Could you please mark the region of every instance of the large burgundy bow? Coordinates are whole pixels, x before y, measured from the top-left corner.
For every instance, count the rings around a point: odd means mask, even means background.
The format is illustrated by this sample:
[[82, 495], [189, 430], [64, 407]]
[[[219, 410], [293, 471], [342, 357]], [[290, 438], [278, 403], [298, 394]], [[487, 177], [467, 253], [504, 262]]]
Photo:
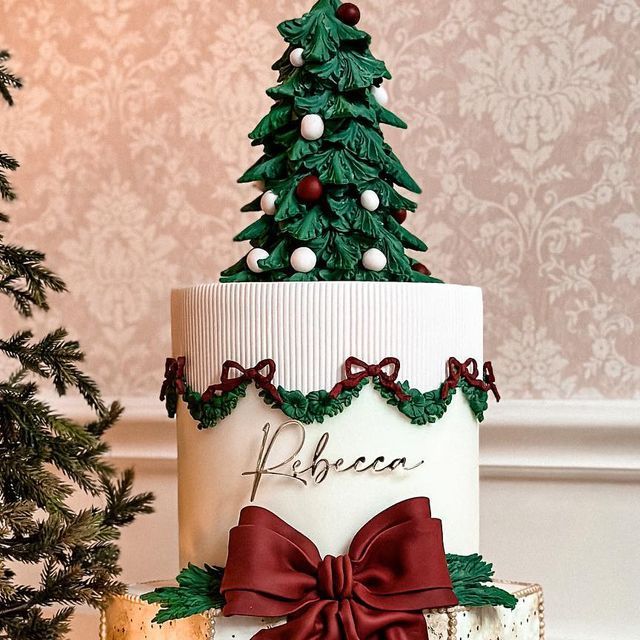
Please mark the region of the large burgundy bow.
[[[265, 390], [275, 401], [281, 403], [282, 399], [277, 389], [272, 383], [276, 370], [276, 366], [274, 361], [270, 359], [266, 359], [261, 361], [254, 367], [247, 369], [235, 361], [226, 361], [223, 365], [220, 383], [209, 387], [202, 396], [202, 401], [207, 402], [211, 400], [217, 391], [226, 392], [232, 391], [236, 389], [246, 382], [254, 382], [258, 388]], [[233, 377], [229, 376], [232, 369], [239, 374]]]
[[378, 364], [370, 365], [359, 359], [354, 357], [349, 357], [345, 364], [346, 379], [336, 384], [330, 393], [331, 398], [336, 398], [346, 389], [352, 389], [356, 387], [366, 378], [373, 377], [377, 377], [381, 385], [393, 392], [399, 400], [408, 401], [411, 397], [405, 393], [396, 381], [399, 375], [400, 363], [398, 359], [389, 357], [385, 358]]
[[463, 363], [458, 360], [454, 357], [450, 357], [448, 363], [449, 376], [443, 384], [441, 390], [441, 397], [445, 401], [450, 392], [457, 387], [462, 378], [470, 385], [486, 392], [492, 391], [498, 402], [500, 401], [500, 395], [496, 385], [496, 381], [491, 362], [485, 362], [483, 369], [483, 378], [479, 378], [479, 369], [477, 361], [473, 358], [469, 358]]
[[239, 525], [230, 531], [229, 556], [220, 590], [227, 601], [222, 614], [260, 617], [287, 617], [286, 624], [257, 632], [252, 640], [424, 640], [428, 640], [427, 626], [422, 609], [453, 607], [459, 603], [453, 591], [443, 547], [441, 521], [431, 518], [429, 500], [425, 498], [414, 498], [395, 505], [375, 517], [356, 534], [346, 556], [321, 558], [316, 546], [302, 534], [262, 507], [247, 506], [241, 513]]
[[175, 389], [179, 395], [183, 395], [186, 391], [186, 387], [184, 377], [186, 361], [186, 357], [180, 357], [176, 358], [167, 358], [165, 365], [165, 375], [160, 394], [160, 400], [164, 401], [171, 389]]

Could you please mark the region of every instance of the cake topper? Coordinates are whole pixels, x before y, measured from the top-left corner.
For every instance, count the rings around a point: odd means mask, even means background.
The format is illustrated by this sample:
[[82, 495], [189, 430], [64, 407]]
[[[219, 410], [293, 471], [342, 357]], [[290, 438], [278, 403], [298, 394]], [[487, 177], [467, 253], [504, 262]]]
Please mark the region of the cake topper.
[[264, 154], [240, 179], [239, 183], [258, 182], [263, 193], [242, 209], [246, 212], [262, 212], [262, 216], [236, 236], [235, 241], [249, 241], [254, 248], [222, 275], [221, 282], [274, 281], [341, 281], [348, 280], [420, 282], [438, 282], [424, 265], [405, 254], [407, 249], [425, 252], [428, 247], [404, 227], [408, 211], [416, 211], [416, 203], [397, 192], [396, 186], [418, 194], [421, 190], [385, 141], [380, 125], [406, 128], [406, 124], [385, 107], [390, 97], [382, 82], [392, 78], [384, 63], [371, 55], [369, 34], [356, 27], [362, 16], [357, 6], [337, 0], [318, 0], [304, 17], [284, 22], [277, 28], [289, 46], [272, 68], [279, 72], [279, 84], [266, 92], [276, 102], [250, 135], [254, 146], [263, 146]]

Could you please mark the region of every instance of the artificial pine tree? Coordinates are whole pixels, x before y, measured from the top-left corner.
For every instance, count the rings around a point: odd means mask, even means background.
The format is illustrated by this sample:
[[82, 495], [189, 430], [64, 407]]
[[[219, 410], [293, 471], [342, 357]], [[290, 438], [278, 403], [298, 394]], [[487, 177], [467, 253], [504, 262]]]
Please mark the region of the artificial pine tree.
[[263, 211], [262, 217], [246, 228], [234, 240], [250, 242], [254, 250], [222, 274], [222, 282], [257, 281], [366, 280], [437, 282], [423, 265], [406, 255], [405, 250], [427, 251], [426, 245], [403, 226], [408, 211], [415, 211], [416, 204], [396, 191], [397, 185], [417, 194], [421, 191], [384, 139], [380, 124], [406, 128], [405, 123], [384, 107], [389, 97], [381, 82], [391, 77], [384, 63], [370, 54], [370, 36], [356, 27], [361, 13], [355, 5], [334, 0], [320, 0], [301, 18], [284, 22], [277, 28], [290, 47], [272, 67], [279, 72], [279, 84], [266, 92], [276, 103], [250, 135], [254, 146], [263, 146], [264, 154], [238, 181], [264, 184], [264, 193], [242, 209], [246, 212]]
[[[0, 353], [16, 362], [16, 371], [0, 383], [0, 638], [14, 640], [57, 640], [67, 634], [74, 604], [99, 606], [104, 596], [124, 589], [117, 581], [119, 552], [117, 545], [121, 527], [132, 522], [138, 514], [150, 512], [151, 494], [132, 494], [133, 475], [130, 470], [119, 476], [104, 458], [109, 449], [102, 437], [117, 420], [123, 409], [117, 404], [106, 407], [94, 382], [77, 367], [83, 355], [77, 342], [69, 340], [64, 329], [57, 329], [37, 341], [30, 331], [19, 331], [7, 339], [0, 339]], [[65, 284], [45, 266], [43, 253], [6, 243], [0, 234], [0, 290], [11, 301], [20, 316], [28, 319], [35, 309], [48, 310], [48, 292], [64, 292]], [[71, 389], [77, 390], [96, 414], [96, 421], [83, 426], [58, 414], [37, 396], [36, 379], [49, 381], [60, 396]], [[0, 94], [9, 105], [13, 104], [11, 90], [21, 88], [21, 81], [5, 67], [10, 54], [0, 51]], [[8, 155], [0, 152], [0, 197], [5, 202], [16, 198], [6, 173], [18, 169], [18, 163]], [[77, 490], [90, 496], [100, 505], [77, 511], [70, 506], [71, 497]], [[40, 577], [32, 583], [21, 579], [21, 565], [31, 565]], [[8, 223], [8, 217], [0, 213], [0, 223]]]

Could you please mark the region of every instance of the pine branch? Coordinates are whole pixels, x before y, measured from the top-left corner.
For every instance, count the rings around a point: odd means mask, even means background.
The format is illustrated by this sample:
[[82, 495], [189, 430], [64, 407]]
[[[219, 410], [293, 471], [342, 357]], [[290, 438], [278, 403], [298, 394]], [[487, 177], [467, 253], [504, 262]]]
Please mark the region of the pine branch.
[[67, 333], [65, 329], [61, 328], [51, 332], [37, 342], [32, 342], [33, 334], [29, 331], [23, 331], [15, 334], [8, 340], [0, 340], [0, 352], [11, 358], [18, 360], [22, 367], [42, 378], [52, 381], [59, 395], [65, 395], [69, 388], [77, 389], [90, 406], [101, 414], [106, 413], [106, 407], [101, 399], [99, 390], [95, 382], [80, 370], [75, 364], [84, 360], [84, 355], [77, 341], [66, 341]]
[[3, 63], [9, 61], [11, 57], [8, 51], [4, 50], [0, 50], [0, 94], [9, 105], [9, 106], [13, 106], [13, 99], [9, 89], [20, 90], [23, 85], [21, 79], [14, 75]]
[[45, 311], [49, 310], [47, 295], [50, 290], [56, 293], [67, 291], [63, 281], [44, 265], [45, 255], [40, 252], [13, 245], [7, 245], [0, 243], [0, 293], [4, 293], [14, 300], [14, 306], [23, 317], [30, 317], [34, 307]]
[[[75, 605], [83, 604], [98, 607], [105, 596], [124, 592], [125, 587], [118, 581], [120, 552], [116, 543], [122, 527], [133, 522], [138, 515], [151, 512], [152, 495], [133, 493], [133, 472], [128, 471], [119, 476], [106, 457], [109, 447], [102, 437], [123, 412], [118, 403], [104, 406], [97, 384], [78, 367], [85, 357], [77, 341], [69, 340], [65, 329], [58, 329], [37, 340], [30, 331], [21, 331], [6, 339], [0, 339], [0, 353], [20, 364], [18, 370], [0, 384], [0, 640], [61, 640], [69, 631], [69, 621]], [[0, 234], [0, 293], [7, 296], [22, 316], [30, 317], [35, 309], [48, 310], [47, 294], [66, 291], [64, 282], [44, 265], [44, 253], [5, 243]], [[51, 381], [59, 395], [76, 389], [96, 413], [96, 419], [87, 425], [79, 424], [57, 413], [37, 397], [38, 389], [34, 377]], [[11, 92], [20, 88], [22, 83], [2, 64], [9, 60], [9, 54], [0, 50], [0, 94], [9, 105], [13, 104]], [[16, 197], [6, 174], [18, 169], [18, 162], [0, 151], [0, 199], [8, 201]], [[11, 569], [22, 563], [40, 567], [40, 579], [34, 584], [20, 585], [19, 572]], [[95, 499], [99, 505], [76, 511], [69, 500], [79, 491]], [[0, 223], [8, 222], [8, 217], [0, 212]], [[49, 616], [45, 611], [48, 607], [58, 610]]]

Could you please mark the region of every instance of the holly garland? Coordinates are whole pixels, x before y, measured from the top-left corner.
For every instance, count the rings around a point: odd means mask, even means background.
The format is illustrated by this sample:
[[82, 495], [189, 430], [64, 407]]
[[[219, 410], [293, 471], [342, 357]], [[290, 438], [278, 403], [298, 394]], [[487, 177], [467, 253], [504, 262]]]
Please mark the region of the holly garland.
[[[168, 358], [160, 398], [165, 404], [170, 418], [175, 417], [179, 398], [183, 399], [193, 419], [198, 422], [198, 429], [212, 428], [233, 412], [241, 399], [245, 397], [250, 384], [254, 383], [260, 391], [260, 396], [267, 405], [280, 410], [288, 417], [304, 424], [320, 423], [341, 413], [359, 396], [363, 388], [373, 379], [374, 388], [388, 404], [395, 407], [415, 425], [423, 425], [435, 423], [444, 416], [457, 390], [461, 390], [478, 421], [482, 422], [487, 409], [489, 390], [500, 400], [491, 363], [486, 363], [481, 378], [475, 359], [468, 359], [464, 364], [451, 357], [448, 362], [449, 376], [438, 389], [422, 393], [405, 382], [400, 384], [396, 382], [400, 364], [396, 358], [386, 358], [378, 365], [369, 365], [355, 358], [349, 358], [345, 366], [347, 377], [330, 391], [320, 390], [305, 394], [297, 390], [288, 390], [271, 384], [277, 367], [272, 360], [264, 360], [255, 367], [247, 369], [233, 361], [225, 361], [220, 383], [210, 387], [203, 393], [197, 392], [187, 384], [184, 373], [186, 359]], [[235, 377], [229, 377], [234, 370], [240, 374]]]
[[[177, 577], [178, 587], [163, 587], [142, 596], [142, 600], [150, 604], [157, 604], [161, 607], [152, 622], [161, 624], [214, 610], [221, 610], [224, 606], [225, 602], [220, 590], [224, 569], [206, 565], [203, 569], [190, 563]], [[517, 600], [513, 595], [491, 584], [494, 573], [492, 564], [488, 563], [478, 554], [464, 556], [448, 554], [446, 558], [454, 591], [460, 606], [469, 607], [492, 606], [501, 606], [511, 609], [515, 608]]]

